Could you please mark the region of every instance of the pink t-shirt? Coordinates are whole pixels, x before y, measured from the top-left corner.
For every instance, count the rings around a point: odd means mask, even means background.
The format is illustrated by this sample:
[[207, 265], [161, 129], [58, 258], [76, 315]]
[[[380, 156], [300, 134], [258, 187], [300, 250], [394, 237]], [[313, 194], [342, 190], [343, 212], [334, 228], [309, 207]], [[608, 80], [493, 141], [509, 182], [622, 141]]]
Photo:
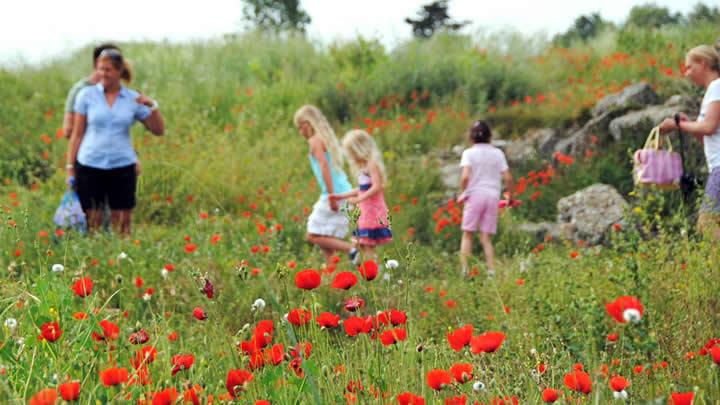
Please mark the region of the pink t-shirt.
[[499, 198], [501, 193], [501, 187], [502, 173], [509, 169], [504, 153], [498, 148], [490, 144], [484, 143], [478, 143], [463, 151], [460, 164], [461, 167], [470, 166], [470, 175], [468, 185], [462, 196], [476, 195], [480, 194]]

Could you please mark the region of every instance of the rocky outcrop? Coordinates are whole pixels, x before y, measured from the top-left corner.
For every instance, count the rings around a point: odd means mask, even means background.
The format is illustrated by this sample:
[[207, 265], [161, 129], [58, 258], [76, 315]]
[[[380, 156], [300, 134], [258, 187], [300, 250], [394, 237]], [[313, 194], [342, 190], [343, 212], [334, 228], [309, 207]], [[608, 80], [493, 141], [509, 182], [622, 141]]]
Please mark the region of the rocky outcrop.
[[684, 96], [676, 95], [667, 100], [665, 104], [661, 105], [651, 106], [641, 110], [632, 112], [612, 120], [609, 125], [609, 131], [614, 141], [619, 141], [624, 138], [629, 136], [637, 138], [633, 140], [639, 145], [644, 141], [651, 129], [667, 117], [671, 117], [677, 112], [685, 112], [694, 120], [698, 112], [698, 107], [696, 102], [691, 98]]
[[659, 97], [648, 83], [638, 83], [627, 87], [619, 93], [609, 95], [599, 101], [592, 111], [592, 118], [580, 129], [570, 134], [568, 138], [558, 143], [555, 147], [555, 151], [576, 156], [582, 156], [592, 143], [593, 135], [597, 136], [607, 134], [611, 122], [616, 118], [623, 115], [631, 110], [641, 109], [660, 102]]
[[608, 228], [621, 221], [627, 207], [627, 203], [617, 190], [613, 187], [605, 184], [594, 184], [571, 195], [558, 200], [558, 223], [570, 239], [577, 241], [582, 240], [590, 244], [596, 244], [601, 242]]
[[521, 139], [507, 141], [505, 140], [499, 140], [493, 141], [493, 144], [503, 150], [507, 159], [511, 164], [528, 160], [548, 158], [552, 155], [555, 145], [561, 141], [560, 131], [550, 128], [545, 128], [541, 129], [530, 129]]

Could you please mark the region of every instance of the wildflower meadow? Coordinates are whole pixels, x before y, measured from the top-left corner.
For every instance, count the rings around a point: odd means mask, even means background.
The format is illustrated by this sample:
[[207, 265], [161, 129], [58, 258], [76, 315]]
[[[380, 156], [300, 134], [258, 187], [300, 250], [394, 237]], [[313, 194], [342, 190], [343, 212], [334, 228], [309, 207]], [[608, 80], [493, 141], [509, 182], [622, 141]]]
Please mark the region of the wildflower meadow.
[[[598, 133], [584, 156], [555, 155], [553, 161], [528, 161], [512, 168], [519, 205], [502, 209], [497, 238], [497, 275], [488, 277], [477, 245], [469, 278], [462, 278], [458, 256], [462, 210], [445, 191], [435, 154], [466, 143], [468, 125], [475, 119], [486, 118], [503, 139], [516, 139], [532, 128], [581, 126], [598, 100], [637, 82], [648, 82], [660, 96], [702, 94], [683, 78], [684, 53], [694, 45], [715, 42], [718, 27], [711, 24], [614, 32], [565, 49], [511, 33], [436, 36], [387, 50], [378, 41], [361, 39], [321, 47], [301, 37], [245, 34], [202, 43], [120, 43], [137, 76], [131, 86], [160, 100], [168, 129], [162, 138], [135, 127], [132, 138], [142, 165], [132, 235], [126, 239], [105, 231], [89, 235], [54, 226], [52, 216], [66, 187], [64, 170], [67, 142], [62, 131], [64, 97], [72, 84], [91, 71], [89, 48], [41, 65], [0, 71], [0, 403], [77, 403], [408, 404], [606, 404], [716, 404], [720, 399], [719, 246], [695, 233], [693, 209], [674, 192], [640, 193], [633, 189], [630, 153], [642, 145], [607, 142], [607, 134]], [[292, 123], [292, 112], [307, 102], [319, 105], [339, 134], [356, 127], [370, 132], [383, 152], [388, 176], [386, 194], [395, 241], [379, 249], [379, 258], [352, 265], [345, 254], [326, 267], [321, 253], [305, 241], [305, 224], [318, 190], [307, 160], [307, 146]], [[615, 185], [631, 203], [624, 221], [611, 226], [602, 244], [535, 238], [517, 229], [521, 222], [554, 219], [559, 199], [597, 181]]]

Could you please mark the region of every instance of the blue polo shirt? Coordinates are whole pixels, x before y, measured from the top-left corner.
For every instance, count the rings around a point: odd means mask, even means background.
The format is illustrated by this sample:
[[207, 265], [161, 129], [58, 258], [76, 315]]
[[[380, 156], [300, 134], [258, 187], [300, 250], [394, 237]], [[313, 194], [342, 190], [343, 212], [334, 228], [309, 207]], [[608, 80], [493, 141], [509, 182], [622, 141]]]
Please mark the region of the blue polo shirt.
[[136, 163], [137, 157], [133, 148], [130, 136], [130, 129], [135, 122], [145, 120], [151, 113], [150, 107], [135, 102], [140, 93], [122, 86], [118, 95], [111, 108], [106, 102], [102, 82], [82, 89], [78, 95], [73, 108], [75, 112], [86, 117], [86, 128], [76, 160], [82, 165], [100, 169], [110, 169], [128, 166]]

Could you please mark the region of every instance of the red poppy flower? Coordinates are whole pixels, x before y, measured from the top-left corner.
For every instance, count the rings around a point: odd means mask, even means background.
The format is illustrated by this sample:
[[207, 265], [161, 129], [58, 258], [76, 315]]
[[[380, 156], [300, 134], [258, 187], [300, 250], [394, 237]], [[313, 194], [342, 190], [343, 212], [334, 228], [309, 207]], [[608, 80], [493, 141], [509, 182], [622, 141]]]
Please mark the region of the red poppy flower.
[[340, 315], [338, 315], [327, 312], [324, 312], [316, 317], [316, 323], [321, 327], [330, 328], [334, 328], [339, 326]]
[[253, 333], [253, 336], [259, 348], [263, 348], [271, 342], [273, 337], [274, 327], [272, 320], [260, 320], [256, 326]]
[[59, 385], [58, 388], [60, 395], [64, 401], [75, 401], [79, 399], [80, 391], [80, 381], [71, 381], [70, 382], [64, 383]]
[[38, 337], [39, 340], [45, 340], [49, 342], [54, 342], [58, 340], [62, 336], [63, 332], [60, 328], [58, 322], [47, 322], [42, 325], [40, 329], [42, 331]]
[[187, 243], [184, 248], [185, 252], [189, 254], [195, 252], [197, 249], [197, 245], [193, 243]]
[[480, 335], [474, 337], [471, 341], [471, 352], [474, 354], [478, 354], [482, 352], [491, 353], [496, 351], [500, 348], [502, 344], [505, 339], [505, 335], [501, 332], [487, 332]]
[[630, 384], [627, 379], [621, 376], [613, 376], [609, 381], [610, 388], [614, 391], [618, 391], [617, 392], [625, 390]]
[[453, 350], [457, 351], [461, 351], [464, 347], [470, 345], [472, 337], [473, 331], [473, 327], [470, 323], [457, 329], [451, 333], [448, 333], [447, 336], [448, 341]]
[[207, 297], [209, 299], [213, 299], [214, 295], [214, 287], [211, 281], [207, 278], [205, 278], [205, 282], [202, 291]]
[[92, 280], [88, 277], [84, 277], [77, 280], [71, 287], [71, 288], [77, 296], [83, 298], [91, 294], [93, 288], [93, 284]]
[[365, 303], [364, 299], [357, 297], [351, 297], [345, 301], [344, 308], [349, 312], [354, 312], [363, 307], [364, 307]]
[[395, 328], [395, 329], [383, 331], [380, 336], [381, 343], [385, 346], [388, 346], [397, 343], [398, 341], [402, 341], [406, 340], [407, 336], [407, 331], [403, 328]]
[[356, 275], [351, 272], [346, 271], [337, 273], [331, 285], [332, 288], [348, 290], [356, 284], [358, 280]]
[[155, 394], [153, 398], [152, 405], [170, 405], [174, 404], [177, 399], [178, 399], [179, 395], [176, 388], [172, 387]]
[[573, 372], [569, 373], [564, 376], [564, 382], [567, 387], [572, 390], [585, 394], [589, 394], [592, 390], [592, 383], [589, 374], [583, 371], [579, 370], [574, 370]]
[[450, 372], [458, 383], [464, 383], [469, 381], [473, 378], [472, 373], [473, 366], [469, 363], [457, 363], [450, 367]]
[[684, 393], [672, 393], [671, 398], [673, 405], [692, 405], [694, 400], [694, 392], [686, 392]]
[[317, 288], [321, 283], [321, 277], [320, 273], [315, 270], [310, 269], [306, 269], [298, 272], [295, 277], [295, 283], [297, 287], [303, 289], [307, 290], [311, 290]]
[[296, 326], [302, 326], [306, 324], [311, 320], [312, 316], [311, 312], [300, 308], [295, 308], [290, 311], [287, 318], [290, 323]]
[[146, 346], [137, 351], [134, 361], [132, 359], [131, 363], [136, 369], [142, 366], [153, 363], [156, 358], [158, 353], [156, 348], [153, 346]]
[[130, 343], [135, 345], [147, 343], [149, 340], [149, 336], [145, 330], [143, 329], [142, 329], [138, 331], [131, 334], [129, 338]]
[[606, 310], [610, 316], [612, 316], [618, 323], [624, 323], [628, 321], [637, 322], [641, 319], [644, 312], [644, 308], [640, 301], [636, 297], [630, 296], [622, 296], [610, 303], [606, 304]]
[[718, 365], [720, 365], [720, 346], [714, 346], [709, 349], [709, 352], [714, 362]]
[[285, 354], [284, 352], [284, 348], [283, 344], [279, 343], [272, 346], [271, 348], [265, 349], [264, 354], [265, 359], [270, 363], [274, 365], [279, 365], [284, 359]]
[[57, 402], [58, 395], [56, 389], [49, 388], [40, 391], [33, 396], [29, 401], [29, 405], [53, 405]]
[[452, 385], [452, 377], [447, 371], [440, 369], [433, 369], [428, 372], [427, 377], [427, 383], [432, 389], [436, 390], [440, 390], [447, 386]]
[[355, 336], [361, 333], [369, 333], [372, 328], [372, 317], [364, 318], [353, 316], [345, 320], [343, 325], [346, 333], [349, 336]]
[[113, 368], [115, 367], [100, 371], [100, 377], [102, 382], [104, 386], [108, 387], [112, 386], [116, 386], [127, 382], [129, 377], [127, 368]]
[[190, 354], [181, 354], [177, 355], [174, 355], [171, 360], [171, 363], [173, 367], [172, 370], [171, 375], [174, 376], [180, 371], [187, 370], [193, 365], [195, 360], [194, 355]]
[[97, 341], [105, 341], [116, 340], [119, 336], [120, 331], [118, 326], [114, 323], [108, 320], [104, 320], [99, 322], [99, 324], [103, 331], [103, 334], [101, 335], [96, 332], [92, 332], [92, 338]]
[[358, 270], [363, 277], [368, 281], [372, 281], [377, 277], [378, 273], [378, 266], [373, 260], [369, 260], [364, 262], [361, 266], [358, 267]]
[[619, 337], [618, 334], [614, 333], [610, 334], [608, 334], [607, 339], [608, 341], [613, 342], [617, 341], [618, 337]]
[[417, 396], [409, 392], [405, 392], [398, 395], [397, 398], [399, 405], [425, 405], [425, 401], [423, 397]]
[[304, 342], [299, 342], [295, 347], [290, 350], [290, 355], [293, 357], [301, 357], [305, 359], [309, 358], [312, 350], [312, 344], [306, 341]]
[[198, 320], [203, 321], [207, 319], [208, 318], [206, 312], [200, 307], [195, 307], [193, 311], [193, 316]]
[[559, 398], [559, 394], [557, 390], [551, 388], [547, 388], [543, 390], [542, 394], [542, 398], [545, 403], [554, 403]]
[[230, 370], [227, 375], [226, 382], [226, 388], [231, 397], [235, 398], [237, 395], [245, 390], [247, 384], [253, 379], [254, 375], [248, 371], [240, 369]]

